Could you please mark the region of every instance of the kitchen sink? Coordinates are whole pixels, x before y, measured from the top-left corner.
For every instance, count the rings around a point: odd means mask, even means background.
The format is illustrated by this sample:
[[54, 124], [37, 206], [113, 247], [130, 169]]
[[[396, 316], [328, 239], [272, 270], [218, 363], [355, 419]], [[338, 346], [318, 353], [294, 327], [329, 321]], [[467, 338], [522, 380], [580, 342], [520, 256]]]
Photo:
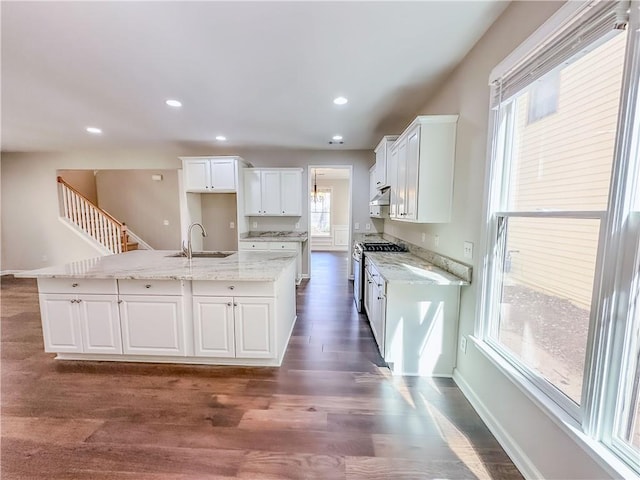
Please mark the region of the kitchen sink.
[[[204, 252], [192, 252], [192, 258], [225, 258], [231, 255], [236, 252], [209, 252], [204, 251]], [[180, 257], [185, 258], [188, 256], [183, 252], [179, 252], [179, 253], [168, 255], [168, 257]]]

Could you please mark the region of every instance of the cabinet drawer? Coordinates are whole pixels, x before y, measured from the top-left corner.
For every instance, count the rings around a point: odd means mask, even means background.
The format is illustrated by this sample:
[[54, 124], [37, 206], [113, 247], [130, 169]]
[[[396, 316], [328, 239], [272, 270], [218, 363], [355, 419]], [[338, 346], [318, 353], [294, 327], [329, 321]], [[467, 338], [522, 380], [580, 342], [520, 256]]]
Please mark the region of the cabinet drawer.
[[239, 245], [239, 250], [252, 250], [261, 251], [259, 250], [265, 251], [269, 250], [269, 243], [267, 242], [251, 242], [241, 241], [237, 244]]
[[295, 242], [270, 242], [270, 250], [275, 251], [287, 250], [288, 251], [297, 251], [297, 243]]
[[195, 296], [274, 296], [273, 284], [262, 282], [247, 282], [203, 281], [192, 281], [192, 294]]
[[38, 283], [39, 293], [62, 293], [85, 294], [118, 294], [116, 279], [91, 279], [57, 278], [39, 278]]
[[182, 295], [182, 282], [179, 280], [118, 280], [119, 294], [150, 295]]

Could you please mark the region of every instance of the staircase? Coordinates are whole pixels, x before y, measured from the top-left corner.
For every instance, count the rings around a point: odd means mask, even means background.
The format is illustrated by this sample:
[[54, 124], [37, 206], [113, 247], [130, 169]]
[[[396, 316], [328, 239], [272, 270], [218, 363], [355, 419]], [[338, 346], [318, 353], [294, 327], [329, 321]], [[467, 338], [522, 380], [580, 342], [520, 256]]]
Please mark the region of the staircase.
[[138, 249], [139, 243], [129, 238], [127, 226], [93, 203], [58, 175], [57, 179], [58, 183], [61, 212], [61, 216], [76, 228], [95, 241], [108, 253], [116, 254]]

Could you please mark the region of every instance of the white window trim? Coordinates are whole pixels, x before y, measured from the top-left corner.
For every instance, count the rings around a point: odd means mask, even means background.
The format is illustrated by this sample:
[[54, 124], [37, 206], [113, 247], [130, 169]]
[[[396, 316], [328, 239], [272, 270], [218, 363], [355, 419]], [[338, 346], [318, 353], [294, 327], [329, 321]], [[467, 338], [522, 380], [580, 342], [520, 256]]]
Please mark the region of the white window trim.
[[[498, 108], [491, 111], [488, 128], [486, 157], [488, 161], [485, 173], [482, 233], [480, 245], [483, 256], [481, 261], [476, 309], [476, 316], [473, 340], [480, 351], [513, 383], [595, 460], [614, 476], [625, 478], [638, 478], [638, 472], [622, 461], [613, 452], [628, 460], [629, 449], [621, 448], [618, 442], [601, 433], [604, 425], [612, 432], [613, 414], [608, 417], [601, 412], [603, 405], [612, 399], [596, 398], [596, 404], [591, 403], [593, 383], [605, 379], [609, 383], [617, 380], [615, 371], [600, 363], [593, 365], [594, 359], [588, 354], [586, 360], [594, 374], [584, 378], [583, 383], [587, 389], [584, 408], [588, 416], [580, 423], [544, 393], [527, 377], [485, 341], [487, 337], [485, 315], [490, 312], [487, 284], [490, 280], [491, 262], [491, 250], [497, 236], [497, 223], [491, 220], [496, 213], [491, 206], [500, 204], [494, 182], [509, 172], [496, 172], [495, 169], [503, 163], [499, 158], [492, 160], [497, 144], [504, 143], [505, 131], [498, 131], [502, 120]], [[625, 60], [631, 63], [631, 68], [627, 68], [623, 84], [618, 128], [621, 132], [616, 139], [616, 156], [611, 176], [629, 186], [629, 170], [624, 159], [631, 156], [634, 147], [632, 129], [640, 123], [640, 112], [634, 112], [634, 106], [640, 96], [640, 88], [636, 79], [640, 76], [640, 7], [638, 0], [631, 0], [631, 22], [628, 28], [628, 49]], [[495, 94], [495, 82], [552, 37], [568, 20], [590, 6], [590, 2], [567, 2], [546, 22], [492, 70], [488, 81], [491, 86], [491, 99]], [[611, 244], [621, 246], [622, 235], [613, 232], [617, 219], [629, 205], [621, 199], [613, 199], [621, 203], [604, 217], [601, 212], [582, 212], [587, 215], [597, 214], [602, 220], [600, 248], [608, 248], [611, 253]], [[596, 269], [595, 288], [599, 290], [598, 297], [620, 293], [628, 296], [629, 291], [620, 291], [620, 279], [611, 272], [603, 272], [599, 264]], [[597, 347], [596, 356], [605, 357], [610, 354], [612, 336], [616, 333], [611, 326], [606, 326], [595, 332], [600, 338], [594, 340]], [[594, 309], [609, 322], [613, 323], [611, 306], [598, 304]], [[566, 212], [573, 218], [577, 212]], [[616, 193], [617, 189], [612, 189], [612, 195]], [[559, 214], [549, 212], [554, 217]]]

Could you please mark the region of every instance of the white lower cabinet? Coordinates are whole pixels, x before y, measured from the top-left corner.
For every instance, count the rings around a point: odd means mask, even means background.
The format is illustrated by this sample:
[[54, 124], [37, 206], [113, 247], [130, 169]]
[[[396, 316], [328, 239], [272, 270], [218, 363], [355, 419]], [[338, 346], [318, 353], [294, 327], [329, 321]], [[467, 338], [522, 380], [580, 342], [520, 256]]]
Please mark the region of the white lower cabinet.
[[122, 334], [123, 350], [125, 354], [140, 355], [185, 356], [185, 350], [183, 316], [183, 302], [181, 296], [137, 295], [120, 295], [120, 317], [122, 324]]
[[195, 356], [216, 357], [235, 357], [235, 334], [233, 308], [233, 297], [209, 297], [193, 296], [194, 343], [194, 352]]
[[300, 242], [290, 242], [254, 241], [241, 241], [238, 242], [238, 249], [241, 251], [282, 251], [294, 253], [297, 255], [296, 260], [296, 283], [300, 284], [302, 277], [302, 246]]
[[273, 298], [251, 297], [223, 297], [193, 296], [194, 325], [194, 352], [196, 356], [248, 358], [272, 358], [276, 356], [274, 340], [274, 319], [273, 314], [274, 302]]

